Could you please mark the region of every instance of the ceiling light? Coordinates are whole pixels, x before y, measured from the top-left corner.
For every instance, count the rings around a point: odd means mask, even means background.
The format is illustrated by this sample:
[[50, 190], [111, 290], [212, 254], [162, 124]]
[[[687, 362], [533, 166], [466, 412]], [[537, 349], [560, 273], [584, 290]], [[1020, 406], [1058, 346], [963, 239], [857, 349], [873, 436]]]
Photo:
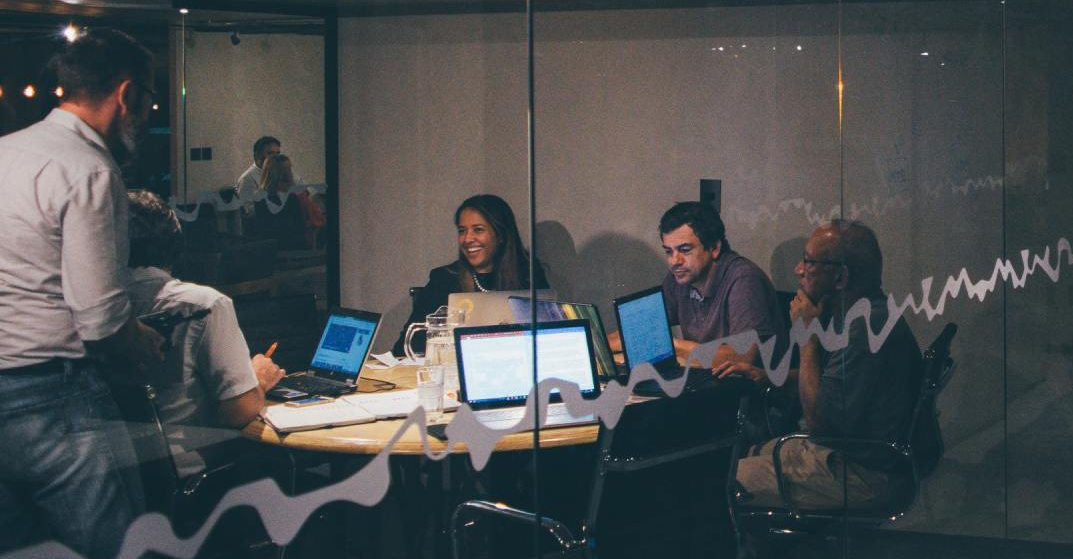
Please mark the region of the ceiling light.
[[73, 24], [69, 24], [63, 29], [62, 33], [68, 42], [73, 42], [79, 37], [79, 31]]
[[23, 91], [23, 95], [27, 98], [33, 98], [36, 94], [36, 88], [31, 84], [25, 87]]

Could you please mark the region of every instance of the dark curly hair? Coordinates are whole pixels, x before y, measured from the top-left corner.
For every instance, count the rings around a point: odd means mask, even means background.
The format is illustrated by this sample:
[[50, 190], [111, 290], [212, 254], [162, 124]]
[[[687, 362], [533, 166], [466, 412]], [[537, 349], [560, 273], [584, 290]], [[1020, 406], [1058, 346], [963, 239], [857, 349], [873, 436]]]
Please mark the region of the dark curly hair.
[[181, 226], [174, 211], [158, 196], [148, 191], [128, 191], [129, 209], [128, 234], [130, 241], [129, 268], [151, 266], [169, 270], [177, 261], [184, 245]]
[[677, 229], [683, 225], [689, 225], [706, 251], [714, 249], [716, 242], [721, 242], [721, 251], [729, 251], [730, 247], [725, 235], [725, 226], [719, 215], [710, 205], [699, 202], [679, 202], [667, 211], [662, 217], [659, 224], [659, 231], [661, 236]]

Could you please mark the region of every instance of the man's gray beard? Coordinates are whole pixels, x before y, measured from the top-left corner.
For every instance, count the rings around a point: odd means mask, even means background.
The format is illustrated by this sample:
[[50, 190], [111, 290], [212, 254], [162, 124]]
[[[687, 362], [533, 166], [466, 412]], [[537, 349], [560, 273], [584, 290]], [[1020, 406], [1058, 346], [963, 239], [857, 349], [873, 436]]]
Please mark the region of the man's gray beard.
[[116, 126], [115, 140], [109, 142], [109, 150], [117, 164], [121, 167], [128, 165], [134, 162], [136, 157], [141, 138], [139, 128], [133, 116], [121, 118], [120, 122]]
[[131, 162], [136, 158], [138, 149], [139, 137], [138, 125], [133, 117], [129, 117], [122, 120], [120, 128], [120, 140], [126, 152], [126, 159], [123, 163]]

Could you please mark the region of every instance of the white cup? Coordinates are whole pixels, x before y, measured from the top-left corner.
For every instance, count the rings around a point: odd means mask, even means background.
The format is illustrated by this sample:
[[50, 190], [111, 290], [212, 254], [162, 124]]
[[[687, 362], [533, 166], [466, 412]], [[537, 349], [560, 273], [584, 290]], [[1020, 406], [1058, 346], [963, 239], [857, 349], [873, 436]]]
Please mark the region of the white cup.
[[443, 418], [444, 394], [444, 366], [439, 365], [417, 367], [417, 392], [419, 404], [424, 408], [427, 423], [439, 422]]

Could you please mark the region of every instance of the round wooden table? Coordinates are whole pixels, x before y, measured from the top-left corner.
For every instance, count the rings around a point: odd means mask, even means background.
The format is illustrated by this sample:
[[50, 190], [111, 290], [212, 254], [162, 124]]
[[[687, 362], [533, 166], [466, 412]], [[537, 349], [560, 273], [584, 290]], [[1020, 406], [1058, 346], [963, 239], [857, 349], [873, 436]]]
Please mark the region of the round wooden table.
[[[289, 448], [325, 452], [360, 454], [377, 454], [385, 450], [391, 440], [405, 423], [405, 419], [380, 420], [370, 423], [280, 434], [257, 418], [242, 430], [243, 436], [253, 440]], [[542, 429], [540, 435], [540, 448], [547, 448], [595, 443], [599, 429], [597, 424]], [[372, 390], [376, 381], [387, 381], [395, 384], [398, 389], [415, 388], [415, 366], [399, 366], [391, 369], [372, 370], [366, 367], [363, 371], [359, 383], [359, 391]], [[412, 424], [390, 450], [392, 455], [420, 455], [426, 453], [418, 426]], [[494, 451], [512, 451], [533, 449], [533, 434], [531, 430], [504, 435], [496, 444]], [[447, 449], [447, 442], [427, 436], [428, 448], [431, 452], [441, 453]], [[454, 443], [451, 453], [465, 453], [469, 451], [464, 444]], [[444, 422], [449, 422], [455, 414], [447, 413]]]

